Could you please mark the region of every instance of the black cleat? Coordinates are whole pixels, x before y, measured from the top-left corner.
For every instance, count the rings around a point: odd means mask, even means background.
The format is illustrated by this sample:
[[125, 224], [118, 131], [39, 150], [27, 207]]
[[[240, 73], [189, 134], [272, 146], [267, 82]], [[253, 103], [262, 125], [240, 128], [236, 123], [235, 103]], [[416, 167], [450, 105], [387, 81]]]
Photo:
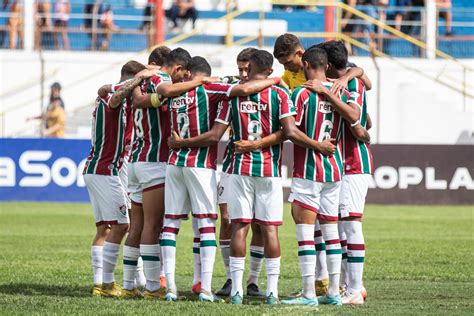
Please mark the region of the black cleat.
[[251, 283], [247, 285], [247, 295], [250, 296], [257, 297], [261, 297], [265, 296], [259, 289], [257, 285], [253, 283]]
[[227, 279], [225, 283], [221, 289], [215, 293], [216, 295], [221, 296], [230, 296], [231, 291], [232, 287], [232, 281], [231, 279]]

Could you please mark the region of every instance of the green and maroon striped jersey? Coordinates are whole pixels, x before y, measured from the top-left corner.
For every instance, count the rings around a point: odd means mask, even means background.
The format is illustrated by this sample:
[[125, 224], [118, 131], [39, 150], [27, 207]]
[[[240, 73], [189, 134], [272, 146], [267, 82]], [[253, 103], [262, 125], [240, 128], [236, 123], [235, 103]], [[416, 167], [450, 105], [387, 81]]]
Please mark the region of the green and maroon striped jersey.
[[[309, 148], [294, 145], [294, 158], [293, 177], [298, 178], [302, 178], [317, 182], [335, 182], [341, 180], [342, 172], [343, 168], [342, 163], [341, 146], [342, 130], [342, 118], [329, 101], [322, 95], [314, 93], [303, 87], [298, 87], [293, 93], [292, 98], [297, 112], [296, 121], [296, 125], [311, 138], [320, 142], [328, 138], [336, 138], [337, 148], [333, 156], [329, 157], [321, 153]], [[342, 102], [348, 102], [350, 95], [345, 90], [341, 96]], [[333, 84], [329, 82], [322, 83], [329, 89]]]
[[[373, 174], [373, 160], [371, 150], [369, 144], [356, 139], [351, 132], [350, 127], [347, 122], [345, 122], [343, 136], [343, 150], [344, 170], [344, 174]], [[355, 78], [348, 82], [348, 90], [350, 94], [350, 98], [349, 102], [357, 104], [360, 108], [360, 116], [359, 120], [362, 127], [366, 128], [367, 124], [367, 103], [366, 90], [362, 80]]]
[[[171, 114], [171, 119], [172, 129], [183, 138], [191, 138], [202, 134], [210, 130], [213, 126], [219, 104], [223, 100], [228, 98], [233, 85], [218, 83], [210, 83], [198, 87], [178, 97], [170, 98], [168, 102], [168, 109]], [[191, 148], [184, 148], [170, 149], [169, 153], [168, 164], [183, 167], [190, 167], [216, 169], [217, 155], [217, 144], [209, 147]]]
[[[227, 102], [223, 102], [215, 122], [231, 125], [232, 141], [247, 140], [256, 140], [269, 135], [281, 129], [280, 120], [288, 116], [291, 116], [296, 114], [288, 91], [280, 86], [272, 86], [252, 95], [243, 97], [233, 97]], [[245, 176], [264, 177], [281, 177], [282, 144], [278, 144], [270, 147], [248, 153], [237, 153], [233, 152], [230, 164], [231, 173]]]
[[121, 155], [123, 151], [126, 120], [124, 107], [120, 106], [114, 109], [110, 108], [109, 104], [112, 94], [104, 98], [99, 97], [96, 99], [92, 122], [92, 140], [91, 138], [92, 148], [85, 164], [84, 174], [93, 174], [118, 176]]
[[[167, 139], [170, 135], [170, 120], [168, 111], [166, 106], [161, 106], [157, 108], [153, 108], [136, 109], [134, 117], [135, 137], [132, 152], [132, 162], [167, 162], [168, 158], [168, 150]], [[170, 76], [164, 73], [160, 73], [153, 76], [144, 82], [141, 87], [142, 93], [155, 93], [159, 85], [172, 82]], [[166, 101], [162, 100], [162, 103]]]

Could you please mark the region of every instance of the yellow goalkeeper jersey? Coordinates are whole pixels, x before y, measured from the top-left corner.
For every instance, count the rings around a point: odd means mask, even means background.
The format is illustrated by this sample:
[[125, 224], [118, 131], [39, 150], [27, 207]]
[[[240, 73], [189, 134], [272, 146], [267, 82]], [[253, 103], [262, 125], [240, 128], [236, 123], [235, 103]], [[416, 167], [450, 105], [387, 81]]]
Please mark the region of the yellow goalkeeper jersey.
[[301, 69], [299, 72], [295, 73], [286, 70], [281, 78], [288, 86], [290, 89], [292, 91], [307, 81], [307, 80], [304, 73], [304, 69]]

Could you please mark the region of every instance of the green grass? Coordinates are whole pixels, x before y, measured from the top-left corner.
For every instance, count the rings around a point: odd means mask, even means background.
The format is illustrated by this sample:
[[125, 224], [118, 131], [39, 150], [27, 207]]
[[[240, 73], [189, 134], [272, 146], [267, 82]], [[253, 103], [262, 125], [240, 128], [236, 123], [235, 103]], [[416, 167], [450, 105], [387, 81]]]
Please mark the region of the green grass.
[[[315, 308], [297, 308], [281, 306], [270, 308], [263, 305], [257, 300], [248, 301], [245, 305], [238, 307], [227, 304], [209, 304], [196, 302], [196, 297], [189, 294], [192, 278], [192, 236], [190, 222], [185, 222], [178, 238], [177, 280], [179, 289], [189, 297], [188, 301], [169, 303], [161, 301], [124, 301], [90, 297], [90, 288], [92, 280], [90, 262], [90, 242], [95, 231], [91, 208], [88, 204], [59, 204], [1, 203], [0, 208], [0, 314], [34, 313], [49, 314], [126, 314], [130, 313], [197, 314], [217, 315], [226, 314], [314, 314]], [[368, 300], [364, 306], [335, 308], [322, 306], [318, 308], [320, 313], [329, 314], [452, 314], [474, 314], [473, 258], [473, 208], [452, 206], [388, 206], [368, 205], [364, 225], [367, 252], [364, 280], [368, 293]], [[282, 252], [282, 265], [279, 289], [281, 297], [300, 288], [299, 268], [296, 254], [295, 227], [287, 211], [284, 225], [281, 230]], [[214, 290], [226, 281], [221, 259], [218, 252], [213, 282]], [[263, 271], [260, 278], [260, 286], [265, 289], [265, 277]], [[116, 272], [117, 280], [121, 281], [121, 263]]]

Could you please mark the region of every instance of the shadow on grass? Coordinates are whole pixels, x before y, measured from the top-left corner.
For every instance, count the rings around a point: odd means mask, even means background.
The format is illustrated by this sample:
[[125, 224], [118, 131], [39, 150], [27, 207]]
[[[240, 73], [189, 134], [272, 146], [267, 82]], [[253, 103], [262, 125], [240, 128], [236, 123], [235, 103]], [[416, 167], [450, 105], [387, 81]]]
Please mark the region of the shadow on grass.
[[38, 296], [48, 296], [71, 297], [90, 297], [92, 288], [87, 286], [71, 285], [56, 285], [34, 284], [17, 283], [13, 284], [0, 284], [0, 293], [5, 294], [15, 295]]

